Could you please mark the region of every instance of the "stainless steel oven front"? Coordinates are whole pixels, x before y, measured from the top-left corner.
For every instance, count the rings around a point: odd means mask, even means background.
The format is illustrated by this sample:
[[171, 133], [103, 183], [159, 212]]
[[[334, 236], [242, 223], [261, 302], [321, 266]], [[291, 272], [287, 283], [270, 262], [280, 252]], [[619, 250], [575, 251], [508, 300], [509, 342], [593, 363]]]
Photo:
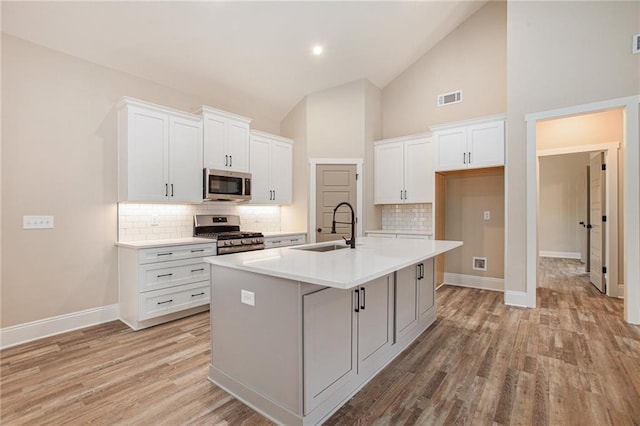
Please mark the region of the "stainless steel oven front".
[[223, 170], [209, 169], [205, 168], [203, 174], [203, 199], [214, 201], [232, 201], [236, 202], [247, 201], [251, 200], [251, 173], [246, 173]]

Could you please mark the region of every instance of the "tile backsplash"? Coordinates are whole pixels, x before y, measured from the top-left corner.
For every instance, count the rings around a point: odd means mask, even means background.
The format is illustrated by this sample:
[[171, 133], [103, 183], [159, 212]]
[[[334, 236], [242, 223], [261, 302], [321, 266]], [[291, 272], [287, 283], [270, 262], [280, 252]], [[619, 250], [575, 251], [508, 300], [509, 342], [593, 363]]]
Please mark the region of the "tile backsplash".
[[241, 229], [248, 231], [272, 232], [281, 230], [280, 211], [280, 206], [263, 206], [241, 205], [225, 203], [181, 204], [143, 204], [122, 203], [118, 204], [118, 240], [122, 242], [148, 240], [187, 238], [193, 236], [193, 214], [234, 214], [240, 216]]
[[408, 204], [382, 205], [382, 230], [405, 230], [433, 232], [432, 225], [432, 203], [424, 204]]

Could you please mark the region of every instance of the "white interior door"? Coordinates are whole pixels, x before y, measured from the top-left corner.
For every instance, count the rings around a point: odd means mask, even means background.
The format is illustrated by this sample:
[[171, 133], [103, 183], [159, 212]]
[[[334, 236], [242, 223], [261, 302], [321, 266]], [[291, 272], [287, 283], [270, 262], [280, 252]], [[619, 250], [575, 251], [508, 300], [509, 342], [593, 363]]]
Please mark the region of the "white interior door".
[[605, 275], [603, 272], [603, 261], [605, 254], [605, 230], [602, 218], [606, 213], [604, 208], [605, 204], [605, 173], [602, 169], [603, 159], [603, 152], [592, 154], [590, 161], [590, 183], [589, 188], [590, 198], [589, 203], [590, 207], [590, 222], [588, 226], [590, 230], [590, 282], [604, 294], [606, 291], [606, 284]]

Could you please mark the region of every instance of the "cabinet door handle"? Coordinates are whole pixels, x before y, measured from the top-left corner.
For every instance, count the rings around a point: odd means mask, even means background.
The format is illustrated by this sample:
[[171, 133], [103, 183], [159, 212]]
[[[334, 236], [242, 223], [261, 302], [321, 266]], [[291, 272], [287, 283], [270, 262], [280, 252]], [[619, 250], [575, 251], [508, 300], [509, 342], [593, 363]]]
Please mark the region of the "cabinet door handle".
[[365, 310], [366, 302], [366, 297], [365, 288], [363, 287], [361, 287], [362, 299], [362, 303], [360, 306], [361, 310]]
[[169, 196], [168, 195], [168, 185], [169, 184], [165, 183], [165, 197]]
[[174, 274], [170, 273], [166, 273], [168, 274], [163, 274], [157, 275], [158, 278], [171, 276]]
[[360, 294], [358, 289], [355, 290], [356, 296], [356, 305], [355, 312], [359, 312], [360, 308]]
[[232, 155], [229, 155], [229, 167], [232, 167]]
[[204, 249], [193, 249], [192, 248], [191, 253], [200, 252], [204, 252]]
[[172, 182], [171, 187], [171, 197], [174, 197], [174, 185]]
[[407, 190], [404, 190], [404, 199], [407, 200]]
[[200, 269], [195, 269], [191, 270], [192, 273], [197, 272], [205, 271], [204, 270], [204, 268], [198, 268]]
[[472, 161], [471, 160], [471, 152], [469, 152], [468, 155], [468, 162], [470, 165]]
[[161, 302], [157, 302], [158, 305], [169, 303], [173, 302], [173, 299], [169, 299], [169, 300]]
[[403, 197], [403, 190], [401, 190], [400, 193], [400, 198], [402, 201]]
[[166, 252], [168, 253], [158, 253], [157, 256], [164, 256], [171, 255], [174, 253], [170, 252]]
[[200, 296], [205, 294], [204, 292], [200, 292], [202, 293], [192, 294], [191, 297], [195, 297]]
[[466, 164], [466, 153], [467, 152], [463, 153], [463, 164]]
[[225, 155], [225, 166], [228, 166], [228, 155]]

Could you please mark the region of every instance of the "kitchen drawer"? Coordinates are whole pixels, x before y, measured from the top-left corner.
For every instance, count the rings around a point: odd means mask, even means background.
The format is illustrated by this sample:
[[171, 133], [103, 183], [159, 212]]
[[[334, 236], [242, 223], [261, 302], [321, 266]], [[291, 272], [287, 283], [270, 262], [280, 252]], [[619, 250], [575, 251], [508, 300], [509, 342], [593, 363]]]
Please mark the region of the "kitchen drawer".
[[179, 260], [209, 256], [212, 256], [216, 254], [215, 244], [211, 243], [205, 243], [203, 244], [195, 244], [147, 249], [143, 249], [139, 250], [139, 263], [142, 264]]
[[140, 294], [139, 299], [139, 319], [144, 320], [180, 311], [210, 303], [210, 286], [208, 281], [203, 282], [153, 291]]
[[265, 248], [269, 248], [282, 247], [305, 244], [306, 242], [306, 235], [295, 235], [285, 236], [271, 237], [265, 238]]
[[203, 262], [201, 258], [192, 259], [166, 262], [160, 262], [140, 265], [139, 270], [139, 290], [141, 293], [181, 285], [204, 281], [208, 282], [210, 274], [210, 268], [208, 264]]

